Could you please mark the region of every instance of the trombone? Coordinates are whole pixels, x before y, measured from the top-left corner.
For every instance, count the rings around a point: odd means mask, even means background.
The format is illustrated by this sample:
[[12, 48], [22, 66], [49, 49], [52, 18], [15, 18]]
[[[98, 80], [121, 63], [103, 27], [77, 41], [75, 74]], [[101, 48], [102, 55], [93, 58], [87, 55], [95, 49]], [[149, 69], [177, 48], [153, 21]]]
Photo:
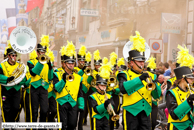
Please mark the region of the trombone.
[[[112, 103], [108, 104], [107, 110], [109, 114], [109, 115], [113, 115], [111, 119], [112, 121], [116, 121], [119, 120], [120, 116], [115, 113], [111, 104]], [[106, 93], [106, 90], [104, 90], [105, 98], [105, 100], [108, 100], [108, 97]]]

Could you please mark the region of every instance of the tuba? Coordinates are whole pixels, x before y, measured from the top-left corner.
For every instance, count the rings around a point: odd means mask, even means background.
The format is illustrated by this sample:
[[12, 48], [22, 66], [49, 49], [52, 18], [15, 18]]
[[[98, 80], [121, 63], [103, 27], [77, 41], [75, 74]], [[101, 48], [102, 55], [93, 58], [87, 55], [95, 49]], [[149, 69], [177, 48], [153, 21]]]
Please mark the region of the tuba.
[[[30, 28], [23, 26], [18, 26], [11, 32], [10, 37], [10, 43], [12, 47], [18, 54], [18, 55], [22, 54], [26, 54], [29, 53], [33, 51], [36, 45], [37, 39], [35, 34]], [[1, 84], [4, 86], [13, 86], [21, 82], [25, 76], [26, 74], [26, 68], [25, 64], [18, 60], [18, 56], [16, 60], [19, 64], [17, 68], [15, 69], [11, 75], [15, 77], [12, 81], [6, 84]], [[9, 59], [7, 58], [0, 63], [3, 63], [5, 62]]]
[[[107, 110], [109, 114], [109, 115], [113, 115], [111, 119], [112, 121], [116, 121], [119, 120], [120, 116], [115, 113], [113, 108], [111, 104], [112, 103], [108, 104]], [[106, 90], [104, 90], [105, 98], [105, 100], [108, 100], [108, 97], [106, 93]]]

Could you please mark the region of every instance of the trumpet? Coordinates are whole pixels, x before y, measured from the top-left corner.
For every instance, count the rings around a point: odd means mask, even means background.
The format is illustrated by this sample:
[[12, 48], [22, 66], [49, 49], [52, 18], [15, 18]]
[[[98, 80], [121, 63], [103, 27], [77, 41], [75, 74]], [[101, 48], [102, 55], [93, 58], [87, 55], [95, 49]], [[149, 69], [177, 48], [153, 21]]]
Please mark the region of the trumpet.
[[[119, 120], [120, 116], [115, 113], [111, 104], [112, 103], [108, 104], [107, 110], [109, 114], [109, 115], [113, 115], [111, 119], [112, 121], [116, 121]], [[108, 97], [106, 93], [106, 90], [104, 90], [105, 98], [105, 100], [108, 100]]]
[[116, 87], [118, 83], [116, 78], [113, 74], [111, 77], [110, 75], [110, 79], [109, 77], [107, 84], [108, 84], [108, 87], [110, 87], [114, 89], [114, 87]]
[[72, 82], [74, 79], [74, 75], [72, 74], [68, 75], [67, 75], [66, 79], [70, 82]]
[[42, 64], [46, 64], [50, 59], [47, 55], [43, 54], [39, 56], [38, 61]]
[[97, 88], [96, 87], [96, 79], [93, 79], [91, 82], [91, 87]]
[[92, 69], [88, 67], [85, 69], [85, 73], [87, 76], [91, 76], [92, 74]]
[[[192, 94], [194, 93], [190, 90], [193, 90], [194, 88], [193, 89], [194, 82], [192, 83], [190, 84], [192, 85], [188, 84], [188, 88], [190, 92], [190, 94]], [[193, 114], [192, 110], [190, 110], [191, 115], [194, 117], [194, 112]], [[193, 104], [194, 106], [194, 102], [193, 100]]]
[[[148, 72], [149, 78], [146, 79], [147, 84], [146, 87], [147, 90], [150, 91], [154, 90], [156, 87], [156, 86], [153, 82]], [[146, 71], [145, 73], [147, 73]]]

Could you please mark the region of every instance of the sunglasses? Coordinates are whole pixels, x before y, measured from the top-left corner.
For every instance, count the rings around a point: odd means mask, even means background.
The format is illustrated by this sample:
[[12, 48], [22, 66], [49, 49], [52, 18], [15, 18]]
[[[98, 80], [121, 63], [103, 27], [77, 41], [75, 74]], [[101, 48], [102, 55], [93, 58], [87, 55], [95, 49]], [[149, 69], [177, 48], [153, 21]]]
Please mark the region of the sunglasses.
[[17, 55], [11, 55], [11, 57], [17, 57]]

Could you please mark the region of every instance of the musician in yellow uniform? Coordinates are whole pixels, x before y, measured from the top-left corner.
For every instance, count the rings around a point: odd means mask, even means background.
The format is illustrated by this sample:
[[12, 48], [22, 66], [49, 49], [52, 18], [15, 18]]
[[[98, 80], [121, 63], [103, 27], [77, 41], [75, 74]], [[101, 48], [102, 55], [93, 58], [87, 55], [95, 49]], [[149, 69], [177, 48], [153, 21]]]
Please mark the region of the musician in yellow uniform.
[[84, 109], [84, 101], [82, 87], [82, 77], [74, 72], [75, 54], [75, 47], [72, 42], [67, 41], [69, 42], [68, 43], [66, 47], [62, 47], [61, 51], [61, 56], [63, 56], [63, 60], [62, 67], [57, 70], [59, 71], [54, 73], [53, 83], [56, 96], [57, 106], [57, 114], [58, 122], [62, 122], [62, 130], [73, 130], [76, 128], [77, 122], [78, 111], [83, 111]]
[[[112, 108], [114, 105], [113, 98], [112, 100], [111, 95], [107, 94], [105, 95], [107, 84], [107, 80], [110, 78], [111, 64], [103, 64], [100, 69], [99, 75], [98, 73], [96, 76], [96, 86], [97, 92], [94, 93], [89, 96], [89, 101], [91, 105], [92, 109], [92, 130], [109, 130], [109, 114], [107, 110], [108, 108], [109, 103]], [[107, 98], [109, 99], [106, 99]]]
[[85, 109], [87, 109], [86, 103], [87, 105], [87, 99], [86, 101], [87, 97], [88, 88], [87, 84], [85, 84], [83, 83], [87, 83], [83, 81], [87, 81], [88, 76], [85, 74], [86, 64], [85, 66], [86, 54], [86, 47], [82, 45], [81, 46], [77, 55], [78, 63], [78, 67], [73, 68], [77, 70], [79, 75], [82, 76], [83, 80], [82, 83], [84, 84], [82, 84], [82, 88], [84, 100], [84, 111], [80, 111], [79, 114], [78, 129], [79, 130], [83, 130], [83, 126], [84, 114]]
[[[152, 107], [151, 118], [152, 130], [154, 130], [156, 125], [157, 125], [157, 121], [158, 111], [158, 104], [157, 100], [156, 100], [152, 98]], [[147, 67], [147, 71], [148, 71], [153, 74], [157, 74], [155, 72], [156, 67], [155, 58], [151, 57], [146, 61], [148, 63]], [[162, 86], [161, 85], [160, 83], [156, 81], [154, 82], [157, 82], [158, 86]]]
[[[47, 117], [47, 121], [50, 122], [55, 122], [55, 118], [57, 114], [57, 109], [56, 102], [55, 98], [56, 96], [54, 92], [53, 84], [53, 80], [51, 80], [49, 85], [48, 92], [49, 107]], [[47, 55], [49, 56], [51, 63], [51, 64], [53, 68], [54, 58], [55, 58], [53, 52], [54, 51], [48, 50], [46, 54]]]
[[152, 97], [155, 99], [159, 98], [161, 94], [161, 90], [159, 86], [155, 83], [153, 82], [152, 86], [151, 88], [146, 85], [148, 84], [146, 81], [148, 78], [153, 81], [156, 79], [156, 75], [143, 71], [144, 67], [145, 58], [144, 54], [146, 50], [145, 45], [145, 40], [140, 36], [139, 32], [136, 31], [136, 36], [131, 36], [130, 39], [132, 46], [131, 50], [129, 52], [129, 58], [131, 65], [131, 69], [129, 69], [127, 73], [125, 72], [121, 72], [118, 74], [119, 86], [120, 90], [123, 95], [123, 114], [124, 130], [150, 130], [151, 128], [150, 116], [149, 116], [152, 110]]
[[183, 47], [179, 46], [180, 52], [179, 50], [177, 59], [178, 58], [177, 62], [181, 65], [175, 69], [174, 70], [177, 81], [177, 84], [174, 85], [176, 86], [166, 92], [166, 105], [168, 109], [169, 114], [168, 117], [168, 130], [192, 130], [193, 126], [193, 119], [194, 119], [192, 115], [193, 111], [193, 104], [194, 98], [193, 89], [192, 91], [193, 85], [194, 77], [191, 70], [194, 58], [189, 54], [188, 53], [188, 49]]
[[41, 39], [41, 43], [37, 44], [37, 58], [32, 60], [29, 60], [27, 63], [31, 75], [31, 79], [30, 86], [31, 84], [30, 92], [30, 96], [31, 100], [30, 103], [32, 110], [32, 122], [37, 122], [38, 114], [38, 110], [40, 107], [40, 118], [39, 122], [46, 122], [46, 119], [49, 106], [48, 103], [48, 92], [49, 84], [53, 77], [53, 71], [50, 60], [47, 60], [47, 58], [44, 58], [48, 61], [40, 61], [43, 59], [39, 56], [49, 57], [44, 54], [46, 53], [49, 46], [49, 36], [45, 35], [43, 35]]
[[11, 46], [10, 42], [8, 40], [8, 47], [6, 47], [5, 52], [6, 56], [7, 54], [8, 59], [3, 62], [1, 62], [0, 67], [0, 72], [1, 96], [1, 111], [3, 122], [15, 122], [16, 119], [18, 115], [20, 107], [20, 105], [21, 97], [20, 99], [21, 93], [21, 85], [25, 84], [26, 78], [25, 78], [20, 82], [16, 85], [10, 86], [4, 86], [6, 85], [15, 79], [17, 75], [14, 76], [13, 74], [16, 69], [21, 67], [21, 63], [20, 63], [16, 61], [17, 53]]

